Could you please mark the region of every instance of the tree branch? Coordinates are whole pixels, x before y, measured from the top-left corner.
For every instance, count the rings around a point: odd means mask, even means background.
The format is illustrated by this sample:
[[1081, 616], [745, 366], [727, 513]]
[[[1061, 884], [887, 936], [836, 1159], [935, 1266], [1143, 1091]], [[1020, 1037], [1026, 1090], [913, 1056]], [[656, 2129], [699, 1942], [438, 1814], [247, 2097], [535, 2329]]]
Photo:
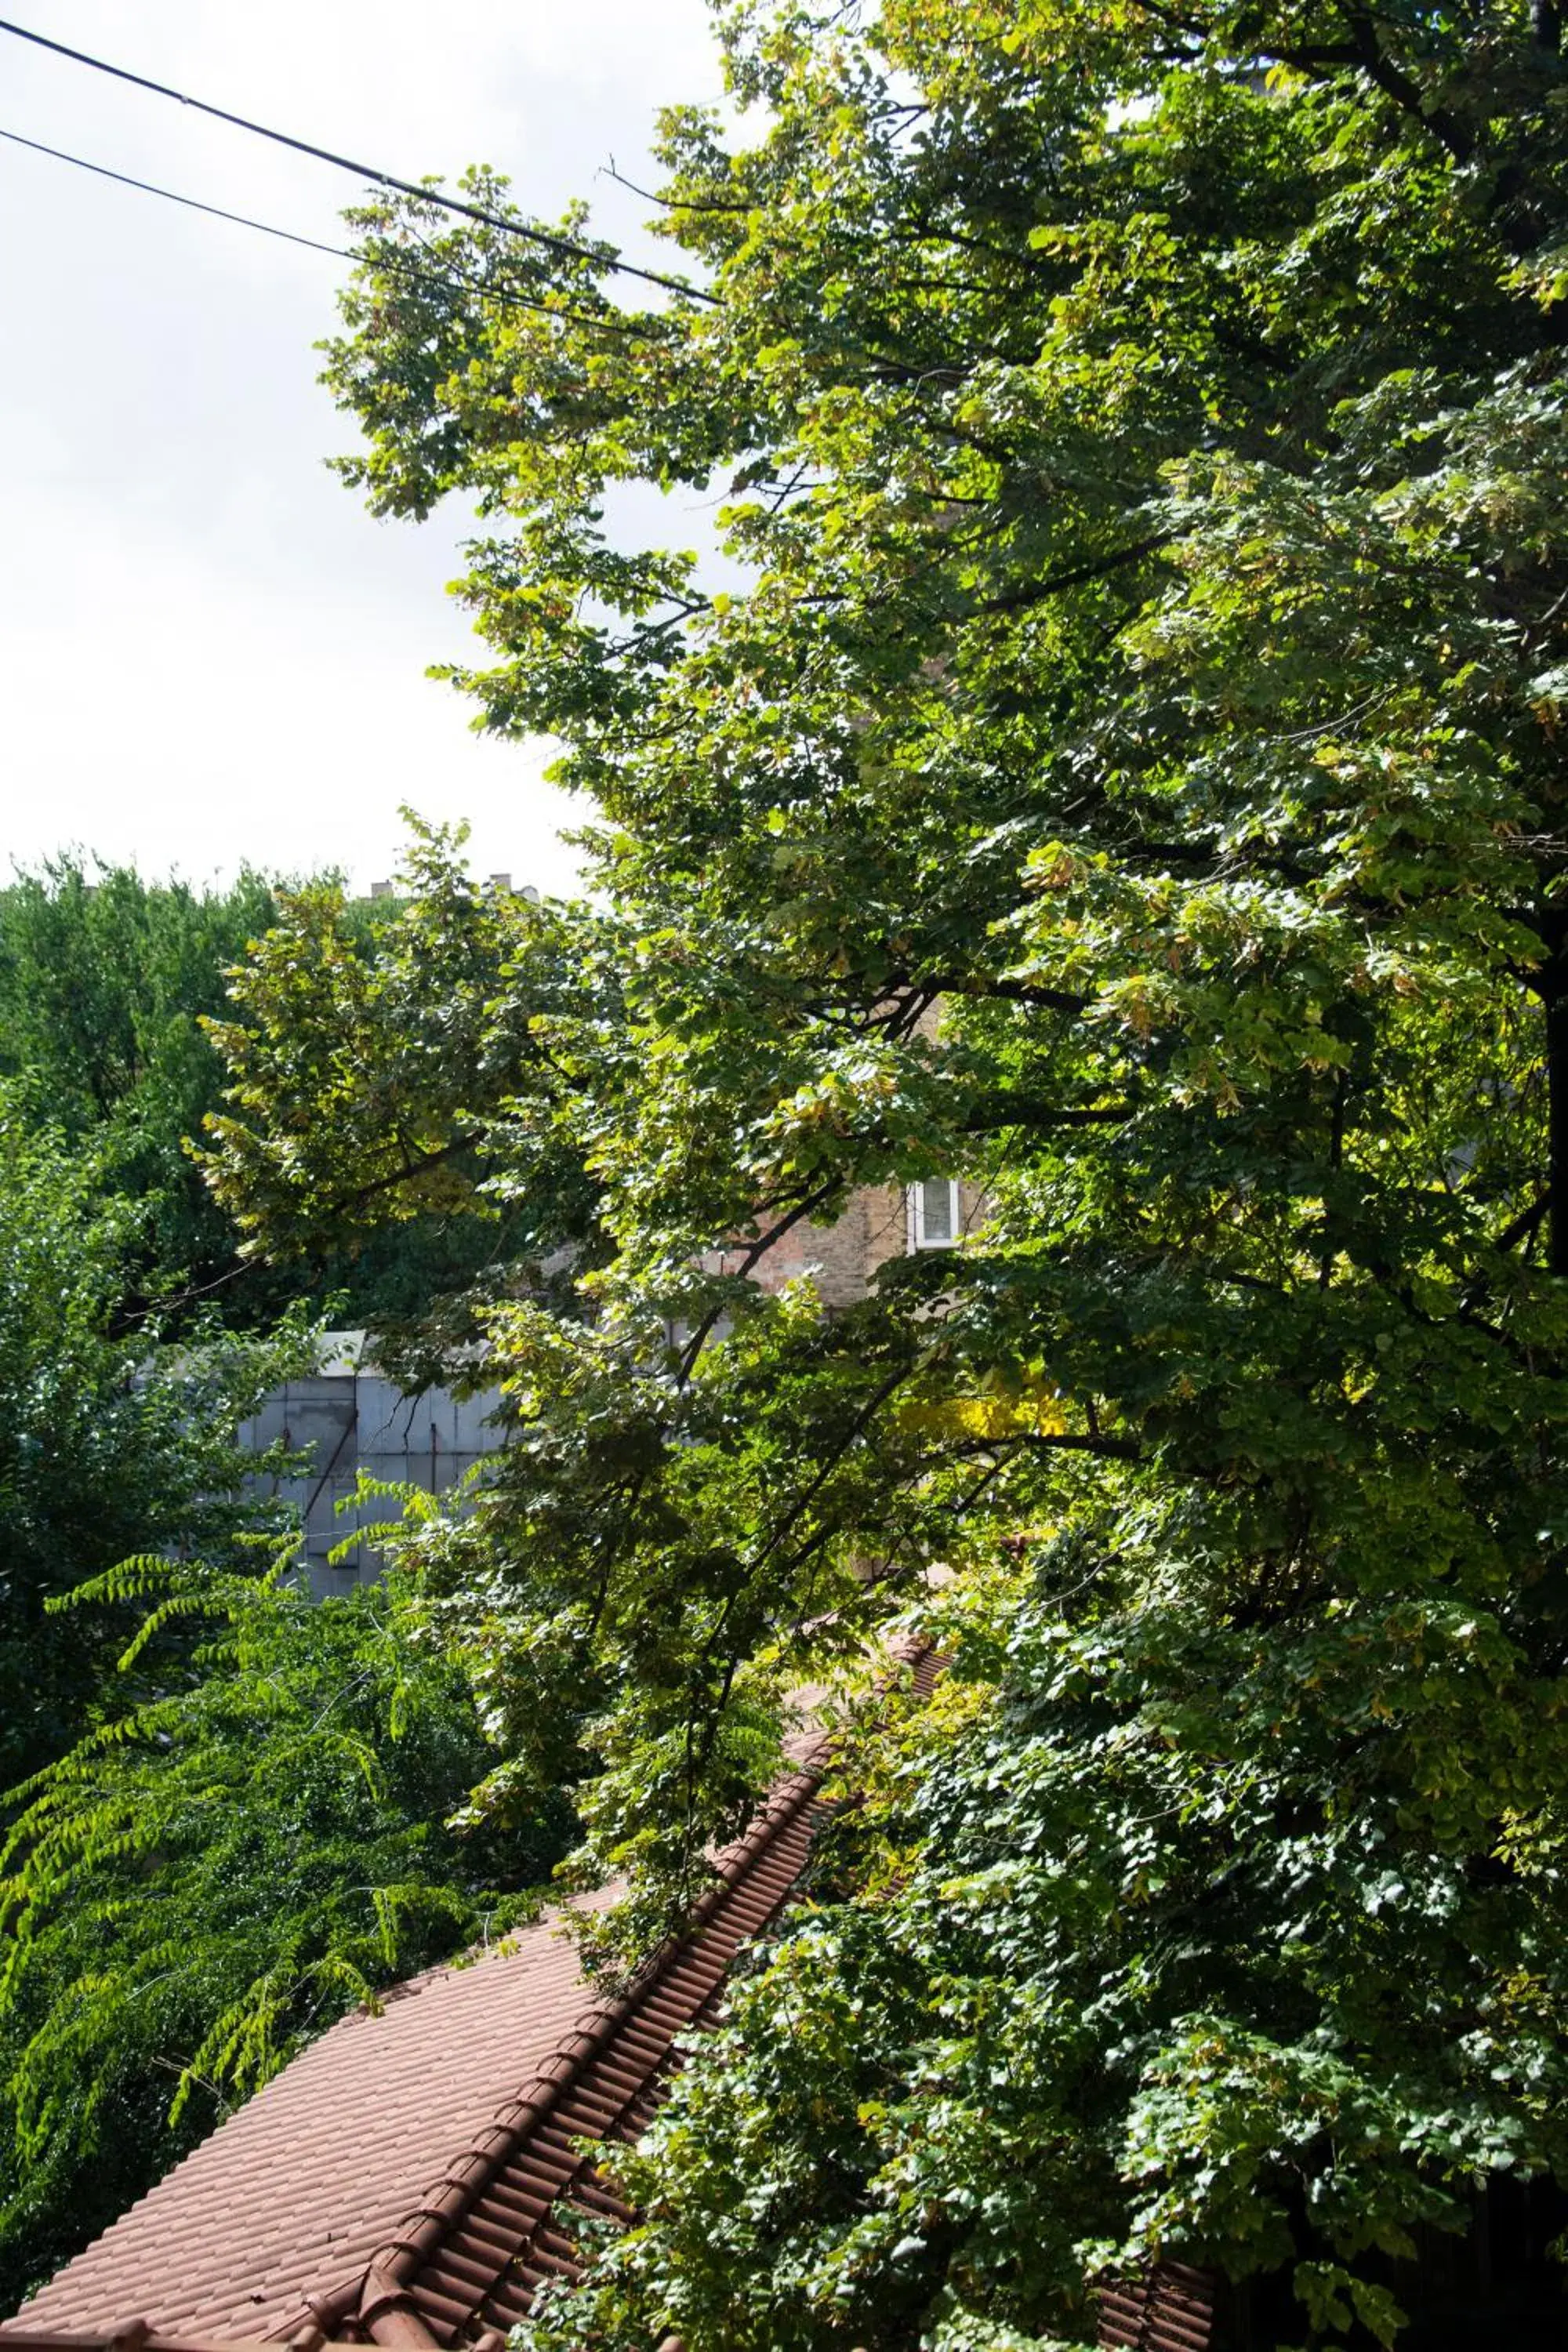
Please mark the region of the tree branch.
[[1133, 1105], [1122, 1104], [1094, 1108], [1065, 1108], [1041, 1102], [1012, 1101], [1005, 1096], [984, 1101], [963, 1121], [963, 1132], [984, 1135], [1011, 1128], [1024, 1128], [1036, 1131], [1127, 1124], [1135, 1115]]
[[1448, 107], [1426, 108], [1421, 88], [1381, 47], [1373, 16], [1362, 8], [1351, 15], [1352, 39], [1289, 47], [1269, 46], [1262, 54], [1314, 75], [1339, 67], [1358, 68], [1404, 112], [1436, 138], [1456, 163], [1468, 163], [1474, 152], [1475, 137]]
[[986, 615], [1026, 609], [1068, 589], [1100, 579], [1171, 543], [1177, 534], [1172, 530], [1160, 530], [1106, 555], [1087, 561], [1041, 581], [976, 604], [970, 616]]
[[1024, 1433], [1018, 1442], [1035, 1450], [1065, 1450], [1083, 1452], [1108, 1458], [1133, 1461], [1143, 1459], [1143, 1448], [1135, 1439], [1123, 1440], [1099, 1435], [1068, 1433], [1053, 1434]]
[[[764, 1255], [799, 1222], [827, 1202], [841, 1188], [841, 1180], [836, 1175], [805, 1195], [766, 1233], [748, 1247], [735, 1274], [741, 1279], [750, 1275]], [[724, 1301], [716, 1301], [699, 1322], [681, 1354], [678, 1370], [678, 1385], [687, 1385], [702, 1349], [723, 1311]]]
[[984, 1000], [993, 998], [1031, 1005], [1075, 1015], [1082, 1013], [1092, 1001], [1089, 997], [1003, 977], [946, 974], [932, 977], [927, 984], [934, 995]]
[[443, 1146], [419, 1154], [391, 1172], [368, 1181], [334, 1199], [329, 1205], [327, 1215], [332, 1219], [368, 1202], [377, 1194], [391, 1191], [419, 1177], [431, 1169], [476, 1148], [479, 1139], [479, 1130], [460, 1132]]
[[1493, 1242], [1491, 1246], [1501, 1251], [1510, 1251], [1521, 1242], [1534, 1235], [1552, 1203], [1551, 1192], [1544, 1192], [1530, 1207], [1514, 1219]]

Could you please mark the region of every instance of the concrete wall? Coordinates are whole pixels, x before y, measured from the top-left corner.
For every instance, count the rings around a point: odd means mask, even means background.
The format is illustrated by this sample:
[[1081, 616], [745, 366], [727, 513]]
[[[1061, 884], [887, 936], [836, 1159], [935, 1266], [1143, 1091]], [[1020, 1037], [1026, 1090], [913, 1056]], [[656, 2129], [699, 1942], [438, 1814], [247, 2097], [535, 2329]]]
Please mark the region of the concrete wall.
[[357, 1540], [342, 1562], [331, 1564], [327, 1554], [362, 1528], [398, 1517], [396, 1501], [381, 1497], [350, 1505], [362, 1470], [374, 1477], [441, 1494], [502, 1442], [501, 1433], [488, 1420], [500, 1400], [495, 1390], [461, 1401], [440, 1388], [408, 1396], [365, 1362], [363, 1333], [328, 1334], [330, 1345], [318, 1373], [290, 1382], [274, 1393], [241, 1432], [241, 1441], [258, 1453], [278, 1442], [309, 1457], [309, 1467], [300, 1476], [257, 1481], [268, 1496], [281, 1496], [298, 1509], [304, 1526], [304, 1563], [311, 1591], [320, 1597], [375, 1578], [384, 1563], [370, 1543]]

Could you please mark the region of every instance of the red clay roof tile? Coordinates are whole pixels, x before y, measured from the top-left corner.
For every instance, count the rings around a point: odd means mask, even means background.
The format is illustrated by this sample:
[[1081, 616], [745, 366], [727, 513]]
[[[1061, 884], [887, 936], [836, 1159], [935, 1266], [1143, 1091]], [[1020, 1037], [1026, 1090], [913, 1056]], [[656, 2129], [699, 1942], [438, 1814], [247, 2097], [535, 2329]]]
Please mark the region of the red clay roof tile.
[[[389, 1993], [381, 2015], [342, 2019], [42, 2290], [0, 2334], [0, 2345], [21, 2352], [20, 2335], [99, 2340], [133, 2314], [146, 2315], [162, 2336], [279, 2341], [309, 2318], [308, 2297], [346, 2334], [364, 2338], [359, 2315], [373, 2266], [395, 2285], [397, 2305], [440, 2343], [480, 2333], [500, 2281], [519, 2263], [554, 2272], [570, 2257], [552, 2211], [560, 2192], [579, 2183], [594, 2210], [625, 2211], [591, 2178], [574, 2139], [640, 2128], [677, 2036], [712, 2000], [742, 1944], [768, 1924], [800, 1873], [812, 1836], [816, 1777], [793, 1772], [731, 1854], [687, 1941], [669, 1949], [621, 2000], [595, 2000], [556, 1914], [471, 1965], [434, 1970]], [[515, 2317], [515, 2295], [505, 2292], [503, 2326]]]
[[[577, 2149], [582, 2138], [636, 2138], [656, 2108], [680, 2032], [710, 2022], [738, 1950], [769, 1926], [801, 1874], [814, 1833], [821, 1738], [796, 1748], [799, 1764], [728, 1856], [686, 1939], [668, 1948], [621, 1999], [594, 2000], [556, 1914], [472, 1965], [433, 1970], [388, 1994], [382, 2014], [341, 2020], [0, 2328], [0, 2352], [63, 2352], [64, 2346], [106, 2346], [139, 2313], [157, 2332], [121, 2342], [121, 2352], [237, 2352], [293, 2338], [298, 2352], [323, 2352], [322, 2340], [495, 2351], [543, 2277], [576, 2274], [573, 2210], [625, 2221], [628, 2209]], [[1198, 2274], [1164, 2266], [1105, 2297], [1101, 2342], [1152, 2352], [1204, 2352], [1213, 2287]], [[935, 1664], [916, 1659], [915, 1680], [929, 1689]]]

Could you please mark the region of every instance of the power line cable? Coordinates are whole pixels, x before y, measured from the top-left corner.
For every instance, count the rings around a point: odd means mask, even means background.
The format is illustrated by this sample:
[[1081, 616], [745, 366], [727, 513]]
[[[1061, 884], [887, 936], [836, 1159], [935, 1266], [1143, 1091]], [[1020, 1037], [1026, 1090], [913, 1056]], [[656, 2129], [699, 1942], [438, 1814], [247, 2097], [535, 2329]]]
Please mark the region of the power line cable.
[[362, 257], [343, 248], [184, 194], [114, 170], [0, 126], [0, 139], [72, 165], [106, 179], [186, 207], [312, 250], [351, 260]]
[[388, 256], [375, 256], [362, 248], [342, 247], [174, 191], [1, 127], [0, 139], [73, 166], [107, 180], [294, 245], [341, 259], [390, 270], [416, 284], [445, 290], [455, 283], [503, 308], [514, 309], [616, 333], [636, 332], [622, 321], [524, 297], [484, 284], [460, 270], [422, 270]]
[[128, 84], [164, 97], [201, 113], [369, 181], [430, 204], [565, 257], [587, 260], [614, 274], [630, 277], [688, 299], [721, 308], [718, 297], [674, 278], [602, 254], [582, 242], [522, 225], [497, 212], [363, 163], [295, 136], [269, 127], [48, 37], [8, 20], [0, 19], [0, 31]]

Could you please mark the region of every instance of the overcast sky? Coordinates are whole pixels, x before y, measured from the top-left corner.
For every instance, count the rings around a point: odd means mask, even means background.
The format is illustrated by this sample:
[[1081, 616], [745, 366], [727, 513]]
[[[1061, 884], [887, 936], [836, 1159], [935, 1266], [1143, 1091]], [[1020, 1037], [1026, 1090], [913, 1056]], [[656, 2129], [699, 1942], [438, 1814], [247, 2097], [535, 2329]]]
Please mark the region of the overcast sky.
[[[423, 673], [475, 645], [443, 584], [457, 572], [460, 515], [419, 528], [372, 522], [323, 464], [353, 434], [314, 380], [344, 265], [171, 206], [0, 141], [0, 872], [72, 846], [201, 881], [246, 862], [290, 872], [337, 864], [362, 887], [391, 871], [405, 800], [432, 817], [469, 817], [476, 866], [561, 889], [574, 869], [555, 831], [574, 812], [541, 778], [549, 747], [500, 745], [473, 736], [464, 698]], [[636, 235], [637, 208], [595, 174], [612, 153], [624, 170], [642, 163], [658, 103], [718, 94], [702, 0], [16, 0], [20, 23], [217, 103], [410, 178], [484, 160], [509, 173], [523, 208], [550, 217], [582, 193], [613, 235]], [[352, 179], [4, 37], [0, 37], [0, 128], [331, 242]]]

